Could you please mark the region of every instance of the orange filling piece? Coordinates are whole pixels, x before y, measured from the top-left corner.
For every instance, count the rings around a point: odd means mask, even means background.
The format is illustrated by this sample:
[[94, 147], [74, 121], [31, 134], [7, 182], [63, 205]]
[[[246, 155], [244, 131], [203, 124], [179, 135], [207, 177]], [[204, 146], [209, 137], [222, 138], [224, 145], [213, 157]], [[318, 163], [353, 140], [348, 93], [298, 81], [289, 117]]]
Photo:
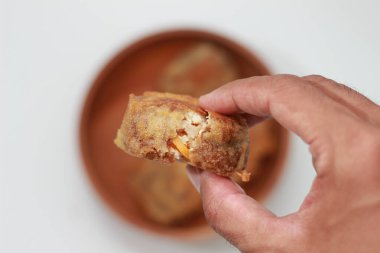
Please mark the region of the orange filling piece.
[[189, 160], [190, 159], [189, 156], [189, 150], [185, 144], [184, 145], [178, 136], [176, 137], [172, 140], [172, 142], [176, 148], [185, 158]]
[[251, 173], [244, 170], [240, 172], [236, 172], [236, 173], [240, 178], [241, 176], [241, 180], [244, 182], [246, 182], [250, 181]]

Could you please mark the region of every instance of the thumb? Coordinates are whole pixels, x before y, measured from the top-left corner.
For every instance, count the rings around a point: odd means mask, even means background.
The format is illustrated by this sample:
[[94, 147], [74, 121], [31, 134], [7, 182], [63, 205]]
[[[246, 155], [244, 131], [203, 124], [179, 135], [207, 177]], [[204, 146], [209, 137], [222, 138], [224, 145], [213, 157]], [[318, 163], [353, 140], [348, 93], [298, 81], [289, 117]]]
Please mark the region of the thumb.
[[206, 171], [200, 172], [193, 168], [188, 168], [190, 177], [192, 182], [199, 180], [200, 186], [200, 192], [202, 199], [205, 216], [210, 226], [218, 233], [242, 251], [247, 251], [264, 250], [275, 250], [279, 247], [283, 248], [285, 242], [289, 241], [289, 231], [292, 225], [284, 219], [278, 218], [272, 213], [266, 209], [253, 199], [245, 194], [244, 190], [237, 184], [231, 180]]

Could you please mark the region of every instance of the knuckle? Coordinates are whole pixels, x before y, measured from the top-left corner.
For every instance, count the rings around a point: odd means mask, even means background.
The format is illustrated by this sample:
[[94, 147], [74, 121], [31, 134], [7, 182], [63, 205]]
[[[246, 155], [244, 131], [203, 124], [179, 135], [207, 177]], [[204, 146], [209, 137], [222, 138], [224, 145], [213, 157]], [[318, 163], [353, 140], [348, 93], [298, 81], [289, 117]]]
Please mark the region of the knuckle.
[[366, 152], [368, 152], [370, 157], [378, 160], [376, 161], [379, 162], [380, 162], [380, 130], [376, 129], [377, 130], [371, 129], [373, 130], [366, 131], [363, 140], [364, 148]]
[[350, 188], [354, 188], [356, 190], [351, 194], [352, 198], [362, 198], [363, 194], [367, 197], [369, 193], [378, 195], [380, 188], [379, 181], [380, 183], [380, 130], [367, 126], [367, 128], [363, 127], [359, 138], [361, 139], [359, 144], [354, 149], [351, 156], [350, 162], [347, 166], [349, 171], [344, 177]]
[[299, 83], [301, 79], [298, 77], [294, 75], [286, 74], [278, 74], [276, 75], [262, 77], [264, 78], [268, 81], [266, 82], [271, 86], [273, 90], [281, 90], [286, 89], [293, 86], [293, 84], [298, 83]]
[[300, 87], [302, 83], [300, 78], [296, 76], [287, 74], [281, 74], [269, 77], [270, 78], [270, 82], [273, 87], [273, 92], [276, 93], [280, 94], [284, 91], [292, 90], [300, 88]]
[[304, 76], [303, 79], [309, 82], [309, 85], [314, 86], [328, 88], [328, 87], [333, 88], [337, 88], [341, 90], [345, 90], [345, 91], [350, 90], [350, 88], [333, 80], [320, 75], [310, 75], [308, 76]]
[[266, 84], [268, 84], [271, 86], [270, 93], [279, 93], [282, 91], [291, 89], [296, 88], [299, 86], [305, 86], [305, 82], [299, 77], [294, 75], [288, 74], [277, 74], [279, 75], [267, 76], [255, 76], [250, 78], [251, 82], [249, 83], [258, 83], [254, 81], [257, 80], [262, 80], [264, 79]]
[[360, 124], [357, 128], [362, 129], [357, 135], [356, 141], [357, 145], [356, 147], [360, 150], [368, 152], [375, 151], [378, 155], [380, 151], [380, 130], [376, 129], [375, 129], [371, 126], [360, 126]]
[[315, 87], [311, 86], [305, 81], [298, 77], [290, 75], [281, 75], [279, 79], [273, 78], [272, 81], [273, 86], [268, 95], [268, 102], [267, 106], [269, 111], [273, 114], [281, 114], [292, 113], [292, 111], [300, 109], [296, 107], [298, 102], [294, 103], [291, 101], [298, 101], [307, 97], [313, 98], [318, 92]]
[[279, 74], [274, 76], [273, 77], [273, 78], [280, 79], [282, 81], [287, 82], [285, 83], [290, 83], [295, 82], [300, 80], [301, 79], [297, 76], [289, 74]]
[[298, 99], [299, 97], [303, 97], [306, 94], [312, 94], [311, 88], [312, 90], [313, 88], [314, 87], [310, 87], [303, 82], [299, 82], [301, 81], [299, 79], [295, 79], [289, 78], [286, 82], [280, 83], [278, 83], [271, 95], [275, 99], [279, 101], [284, 103], [288, 103], [288, 101], [294, 99]]
[[320, 75], [316, 75], [314, 74], [312, 75], [304, 76], [303, 79], [308, 81], [315, 82], [322, 82], [330, 80]]
[[[349, 159], [351, 166], [356, 167], [356, 170], [350, 170], [353, 175], [359, 180], [363, 180], [366, 182], [369, 180], [380, 180], [380, 170], [378, 170], [380, 163], [380, 130], [372, 126], [366, 125], [360, 125], [355, 129], [361, 129], [360, 132], [353, 133], [354, 136], [347, 146], [348, 146], [348, 153], [353, 155]], [[361, 170], [359, 174], [357, 170]]]

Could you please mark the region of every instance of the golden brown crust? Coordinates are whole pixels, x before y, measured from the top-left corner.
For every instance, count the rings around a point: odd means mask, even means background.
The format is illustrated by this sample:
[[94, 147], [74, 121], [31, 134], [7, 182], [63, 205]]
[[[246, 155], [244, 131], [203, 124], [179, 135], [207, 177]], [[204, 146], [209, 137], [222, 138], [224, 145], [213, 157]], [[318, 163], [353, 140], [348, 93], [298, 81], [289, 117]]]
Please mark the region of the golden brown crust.
[[[155, 92], [146, 92], [141, 96], [131, 95], [127, 110], [115, 141], [116, 145], [128, 153], [134, 156], [169, 162], [179, 159], [199, 168], [212, 171], [223, 176], [232, 176], [235, 172], [243, 170], [246, 164], [249, 138], [247, 124], [244, 118], [238, 115], [232, 116], [227, 116], [212, 112], [206, 112], [198, 106], [198, 99], [189, 96]], [[186, 139], [182, 139], [183, 145], [178, 142], [183, 135], [188, 135]], [[189, 117], [196, 118], [197, 122], [189, 121]], [[186, 133], [191, 130], [196, 133]]]
[[225, 116], [213, 112], [209, 112], [208, 123], [208, 128], [196, 138], [194, 148], [190, 154], [190, 160], [193, 165], [200, 168], [212, 171], [220, 175], [227, 176], [231, 176], [235, 170], [243, 170], [246, 164], [247, 156], [247, 150], [249, 141], [247, 124], [244, 118], [240, 116]]

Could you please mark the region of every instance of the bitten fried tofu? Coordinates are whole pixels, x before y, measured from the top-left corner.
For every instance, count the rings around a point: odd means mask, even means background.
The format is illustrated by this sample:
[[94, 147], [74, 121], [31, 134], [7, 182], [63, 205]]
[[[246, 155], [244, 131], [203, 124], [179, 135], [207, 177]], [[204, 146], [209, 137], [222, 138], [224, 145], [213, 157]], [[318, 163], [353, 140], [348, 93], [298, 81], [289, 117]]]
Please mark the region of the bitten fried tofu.
[[244, 169], [246, 164], [248, 154], [249, 134], [246, 120], [240, 115], [228, 116], [205, 110], [199, 107], [197, 99], [190, 96], [155, 92], [146, 92], [141, 96], [130, 95], [128, 106], [120, 128], [117, 133], [115, 144], [124, 151], [133, 156], [166, 162], [181, 161], [201, 169], [210, 171], [223, 176], [229, 176], [238, 175], [244, 181], [249, 181], [250, 173]]

